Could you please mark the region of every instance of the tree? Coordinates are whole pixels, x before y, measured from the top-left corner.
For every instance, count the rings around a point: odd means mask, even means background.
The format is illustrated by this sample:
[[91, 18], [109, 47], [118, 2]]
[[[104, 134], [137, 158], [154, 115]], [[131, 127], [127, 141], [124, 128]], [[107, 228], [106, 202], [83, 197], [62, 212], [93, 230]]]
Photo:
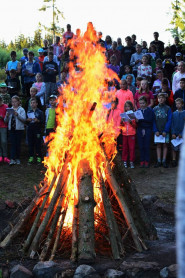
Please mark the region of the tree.
[[185, 38], [185, 0], [176, 0], [171, 3], [172, 18], [170, 24], [173, 27], [166, 29], [170, 31], [173, 37], [178, 36], [182, 42]]
[[63, 12], [62, 12], [57, 8], [56, 3], [57, 0], [43, 0], [45, 1], [43, 2], [48, 4], [44, 4], [39, 10], [40, 11], [46, 11], [48, 9], [52, 9], [52, 21], [51, 26], [50, 28], [43, 25], [44, 29], [48, 32], [52, 32], [53, 38], [54, 41], [56, 35], [61, 35], [64, 31], [65, 30], [57, 25], [58, 23], [59, 25], [59, 20], [61, 17], [64, 18], [63, 16]]

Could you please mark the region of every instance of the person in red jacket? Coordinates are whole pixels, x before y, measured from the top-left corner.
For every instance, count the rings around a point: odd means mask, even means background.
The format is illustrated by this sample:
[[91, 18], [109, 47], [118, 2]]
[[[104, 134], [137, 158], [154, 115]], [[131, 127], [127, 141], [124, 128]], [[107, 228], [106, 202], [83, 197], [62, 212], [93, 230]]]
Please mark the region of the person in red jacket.
[[129, 100], [134, 104], [134, 101], [133, 94], [129, 89], [128, 91], [127, 82], [126, 80], [121, 80], [120, 83], [120, 90], [117, 91], [115, 96], [118, 98], [118, 107], [117, 107], [121, 112], [122, 114], [124, 111], [124, 106], [126, 101]]
[[[136, 168], [134, 167], [135, 153], [135, 149], [136, 131], [136, 123], [135, 119], [125, 119], [122, 124], [123, 126], [122, 130], [123, 140], [123, 145], [122, 158], [124, 165], [125, 168], [129, 167], [127, 165], [128, 156], [130, 160], [130, 168]], [[126, 101], [124, 107], [124, 112], [132, 111], [134, 110], [134, 106], [132, 102], [130, 101]]]
[[115, 132], [115, 135], [117, 138], [120, 132], [120, 128], [121, 118], [120, 113], [121, 115], [121, 111], [117, 108], [118, 104], [118, 98], [114, 98], [116, 99], [111, 102], [111, 108], [108, 112], [107, 117], [107, 123], [110, 123], [112, 120]]
[[10, 161], [7, 156], [7, 123], [4, 122], [4, 120], [6, 113], [6, 108], [8, 108], [8, 106], [7, 105], [3, 103], [3, 99], [0, 95], [0, 163], [4, 162], [9, 164]]

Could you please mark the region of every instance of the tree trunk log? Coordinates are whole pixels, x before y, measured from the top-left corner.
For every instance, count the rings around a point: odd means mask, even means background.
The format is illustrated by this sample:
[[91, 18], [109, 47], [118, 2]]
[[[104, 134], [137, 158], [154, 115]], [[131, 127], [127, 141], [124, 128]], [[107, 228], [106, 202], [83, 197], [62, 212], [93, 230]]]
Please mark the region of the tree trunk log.
[[76, 262], [77, 261], [78, 249], [78, 209], [77, 205], [78, 201], [76, 197], [74, 197], [74, 211], [73, 215], [72, 232], [72, 247], [71, 258], [70, 258], [72, 262]]
[[79, 186], [78, 192], [79, 196], [78, 210], [79, 212], [79, 228], [78, 249], [78, 261], [81, 263], [93, 263], [95, 259], [95, 247], [94, 224], [94, 208], [95, 204], [93, 190], [92, 178], [92, 174], [89, 168], [88, 162], [84, 161], [86, 162], [81, 162], [79, 166], [79, 172], [80, 172], [78, 176]]

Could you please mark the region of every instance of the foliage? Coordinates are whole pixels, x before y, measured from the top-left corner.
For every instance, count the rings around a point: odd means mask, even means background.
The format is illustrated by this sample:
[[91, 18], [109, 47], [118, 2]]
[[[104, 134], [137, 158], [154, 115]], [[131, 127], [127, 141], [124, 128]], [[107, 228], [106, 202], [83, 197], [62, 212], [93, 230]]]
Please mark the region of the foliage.
[[170, 24], [173, 27], [166, 29], [170, 31], [173, 37], [177, 36], [179, 37], [181, 41], [185, 40], [185, 0], [174, 0], [171, 4], [172, 18]]

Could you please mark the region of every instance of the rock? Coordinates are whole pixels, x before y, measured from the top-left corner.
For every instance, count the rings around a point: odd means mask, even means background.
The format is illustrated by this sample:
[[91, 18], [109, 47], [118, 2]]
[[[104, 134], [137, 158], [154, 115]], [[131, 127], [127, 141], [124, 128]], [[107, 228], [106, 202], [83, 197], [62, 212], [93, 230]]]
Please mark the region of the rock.
[[144, 206], [150, 206], [159, 199], [158, 198], [158, 197], [154, 195], [146, 195], [142, 198], [142, 202]]
[[113, 269], [108, 269], [106, 273], [105, 274], [105, 278], [124, 278], [125, 276], [124, 272]]
[[174, 278], [178, 276], [177, 275], [178, 265], [176, 264], [172, 264], [174, 265], [170, 265], [168, 268], [169, 276], [170, 278]]
[[87, 265], [83, 264], [85, 265], [80, 265], [76, 270], [74, 276], [74, 278], [100, 278], [100, 277], [96, 272], [96, 270], [92, 267], [88, 265]]
[[33, 276], [32, 272], [28, 270], [28, 269], [21, 265], [17, 265], [15, 266], [11, 269], [11, 271], [10, 278], [28, 278], [33, 277]]
[[39, 278], [53, 278], [57, 272], [61, 271], [61, 267], [56, 263], [52, 261], [48, 261], [44, 262], [41, 262], [37, 263], [33, 269], [34, 277]]
[[174, 216], [174, 212], [175, 212], [174, 206], [173, 204], [169, 204], [164, 202], [160, 200], [158, 200], [154, 203], [154, 207], [164, 213], [168, 215]]
[[126, 277], [129, 278], [149, 278], [159, 278], [159, 267], [158, 263], [154, 262], [147, 262], [141, 261], [133, 262], [127, 261], [129, 262], [123, 262], [120, 267], [121, 270], [125, 272], [126, 272]]
[[11, 200], [6, 200], [5, 203], [9, 208], [15, 208], [15, 206], [14, 202], [10, 201]]
[[163, 278], [168, 278], [169, 277], [168, 274], [168, 268], [167, 267], [163, 268], [160, 272], [160, 277]]

